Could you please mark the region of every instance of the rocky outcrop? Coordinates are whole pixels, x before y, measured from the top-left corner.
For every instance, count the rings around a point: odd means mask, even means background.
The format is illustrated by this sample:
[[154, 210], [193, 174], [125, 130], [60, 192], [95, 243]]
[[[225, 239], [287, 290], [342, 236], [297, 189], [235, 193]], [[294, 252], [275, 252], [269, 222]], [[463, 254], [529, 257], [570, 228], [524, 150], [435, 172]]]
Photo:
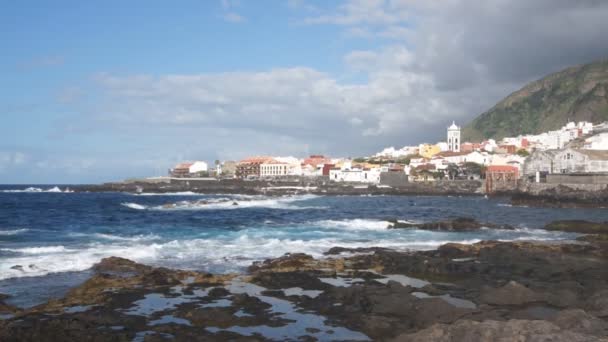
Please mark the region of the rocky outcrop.
[[511, 195], [511, 204], [517, 206], [544, 207], [575, 208], [601, 208], [608, 207], [608, 188], [601, 191], [588, 191], [579, 189], [575, 189], [563, 184], [559, 184], [554, 187], [535, 192], [525, 188]]
[[440, 342], [463, 341], [492, 342], [524, 341], [539, 342], [543, 341], [562, 342], [578, 342], [601, 341], [608, 341], [608, 339], [588, 334], [576, 332], [561, 328], [552, 322], [532, 320], [519, 320], [497, 321], [491, 320], [480, 322], [468, 320], [462, 320], [450, 325], [442, 324], [436, 324], [431, 327], [415, 333], [407, 334], [403, 334], [392, 340], [396, 342], [406, 342], [431, 341]]
[[511, 230], [515, 228], [509, 225], [501, 225], [490, 223], [482, 223], [472, 218], [464, 217], [463, 217], [440, 221], [424, 223], [419, 223], [395, 220], [389, 220], [388, 229], [394, 229], [398, 228], [403, 229], [416, 229], [436, 231], [466, 231], [477, 230], [482, 228], [503, 229], [507, 229]]
[[544, 230], [556, 231], [573, 232], [587, 234], [604, 234], [608, 235], [608, 222], [593, 222], [581, 220], [563, 220], [559, 221], [554, 221], [544, 226]]
[[337, 247], [325, 258], [317, 259], [305, 254], [291, 254], [252, 265], [246, 275], [219, 275], [146, 266], [121, 258], [106, 258], [93, 268], [94, 274], [88, 281], [72, 290], [64, 297], [27, 310], [10, 309], [10, 315], [0, 319], [0, 341], [161, 340], [167, 338], [186, 341], [349, 340], [442, 341], [603, 341], [608, 335], [608, 258], [595, 243], [554, 244], [486, 241], [470, 245], [451, 243], [431, 251], [403, 252], [379, 248], [353, 250]]

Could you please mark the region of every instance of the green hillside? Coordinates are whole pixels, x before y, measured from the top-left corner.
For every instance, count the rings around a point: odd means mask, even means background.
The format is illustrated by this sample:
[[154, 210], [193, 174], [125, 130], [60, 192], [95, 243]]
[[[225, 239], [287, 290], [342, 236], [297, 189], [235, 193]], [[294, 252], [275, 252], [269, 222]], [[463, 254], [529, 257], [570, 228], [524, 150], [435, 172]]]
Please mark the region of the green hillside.
[[529, 84], [505, 98], [492, 108], [475, 119], [463, 129], [463, 138], [468, 141], [475, 141], [487, 138], [501, 138], [507, 136], [516, 136], [522, 134], [534, 134], [560, 128], [570, 120], [575, 121], [590, 121], [594, 123], [608, 121], [608, 59], [598, 62], [572, 67], [545, 77]]

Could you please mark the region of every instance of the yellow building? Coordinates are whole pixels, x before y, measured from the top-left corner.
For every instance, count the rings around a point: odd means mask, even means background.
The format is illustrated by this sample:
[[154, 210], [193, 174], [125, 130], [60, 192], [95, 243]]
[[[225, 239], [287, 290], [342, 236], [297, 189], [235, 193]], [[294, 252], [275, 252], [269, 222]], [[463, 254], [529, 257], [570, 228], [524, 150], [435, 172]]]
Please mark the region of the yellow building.
[[441, 152], [441, 148], [437, 145], [423, 144], [419, 146], [419, 155], [425, 158], [430, 158], [437, 154]]

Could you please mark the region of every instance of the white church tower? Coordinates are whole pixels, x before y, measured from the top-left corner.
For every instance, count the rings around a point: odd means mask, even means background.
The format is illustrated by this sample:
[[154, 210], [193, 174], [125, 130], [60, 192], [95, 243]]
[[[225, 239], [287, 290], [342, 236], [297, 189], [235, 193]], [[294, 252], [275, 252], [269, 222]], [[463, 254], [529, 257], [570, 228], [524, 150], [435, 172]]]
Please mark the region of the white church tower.
[[460, 128], [453, 122], [451, 126], [447, 128], [447, 139], [448, 147], [449, 151], [456, 152], [460, 152], [460, 143], [461, 145], [460, 136], [461, 138]]

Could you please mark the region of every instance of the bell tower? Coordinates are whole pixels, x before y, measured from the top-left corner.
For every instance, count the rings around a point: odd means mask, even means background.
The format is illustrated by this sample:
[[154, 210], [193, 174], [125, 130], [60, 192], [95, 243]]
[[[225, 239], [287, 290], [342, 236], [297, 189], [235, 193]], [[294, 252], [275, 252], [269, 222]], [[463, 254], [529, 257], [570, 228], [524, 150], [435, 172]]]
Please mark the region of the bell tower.
[[453, 121], [452, 125], [447, 129], [447, 139], [448, 147], [449, 151], [456, 152], [460, 152], [460, 146], [461, 142], [460, 139], [461, 135], [460, 131], [460, 127], [457, 126], [454, 121]]

